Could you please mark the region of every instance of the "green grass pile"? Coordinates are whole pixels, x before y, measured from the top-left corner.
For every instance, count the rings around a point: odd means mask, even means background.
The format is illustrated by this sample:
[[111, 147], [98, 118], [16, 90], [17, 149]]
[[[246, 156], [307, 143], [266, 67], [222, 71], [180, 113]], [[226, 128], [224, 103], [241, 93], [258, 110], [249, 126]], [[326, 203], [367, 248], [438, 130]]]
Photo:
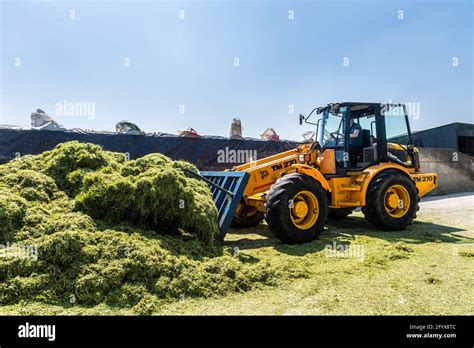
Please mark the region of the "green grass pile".
[[[0, 258], [0, 304], [13, 304], [28, 301], [68, 307], [104, 304], [112, 307], [129, 308], [140, 314], [149, 314], [157, 310], [161, 305], [187, 297], [197, 298], [223, 295], [232, 292], [247, 291], [265, 284], [273, 284], [280, 278], [305, 277], [305, 271], [294, 272], [290, 263], [280, 268], [218, 246], [214, 242], [218, 230], [216, 220], [217, 212], [206, 184], [185, 174], [184, 169], [197, 170], [192, 164], [180, 161], [173, 161], [163, 155], [155, 154], [127, 162], [122, 154], [105, 151], [96, 145], [68, 142], [37, 156], [25, 156], [0, 166], [0, 242], [12, 246]], [[30, 253], [12, 253], [24, 249]]]

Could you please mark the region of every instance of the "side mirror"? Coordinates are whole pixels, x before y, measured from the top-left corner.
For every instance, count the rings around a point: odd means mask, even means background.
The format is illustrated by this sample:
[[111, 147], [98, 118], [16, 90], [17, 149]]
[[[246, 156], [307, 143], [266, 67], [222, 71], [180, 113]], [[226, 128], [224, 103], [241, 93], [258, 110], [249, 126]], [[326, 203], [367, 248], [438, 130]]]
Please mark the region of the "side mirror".
[[300, 114], [299, 117], [299, 124], [302, 125], [304, 119], [304, 115]]

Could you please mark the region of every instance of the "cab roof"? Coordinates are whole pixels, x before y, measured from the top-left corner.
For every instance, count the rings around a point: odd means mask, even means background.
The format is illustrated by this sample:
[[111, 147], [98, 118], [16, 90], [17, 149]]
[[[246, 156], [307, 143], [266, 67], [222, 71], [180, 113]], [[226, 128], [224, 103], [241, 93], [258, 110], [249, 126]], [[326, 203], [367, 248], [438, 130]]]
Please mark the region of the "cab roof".
[[351, 113], [353, 116], [362, 115], [373, 111], [374, 106], [389, 105], [402, 105], [399, 103], [383, 103], [363, 102], [341, 102], [337, 103], [329, 103], [327, 106], [318, 108], [318, 114], [326, 110], [329, 110], [337, 106], [342, 107], [351, 106]]

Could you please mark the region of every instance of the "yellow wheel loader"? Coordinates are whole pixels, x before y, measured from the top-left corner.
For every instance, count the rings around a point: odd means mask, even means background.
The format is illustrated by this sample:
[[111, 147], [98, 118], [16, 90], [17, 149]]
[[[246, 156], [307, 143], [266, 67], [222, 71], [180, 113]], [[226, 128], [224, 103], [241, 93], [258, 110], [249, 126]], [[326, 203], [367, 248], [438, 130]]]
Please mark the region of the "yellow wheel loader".
[[[389, 104], [346, 102], [331, 104], [313, 109], [308, 116], [299, 115], [300, 124], [304, 122], [316, 126], [315, 140], [298, 145], [295, 149], [237, 166], [230, 171], [193, 173], [209, 183], [219, 214], [220, 236], [222, 240], [231, 224], [237, 227], [255, 226], [265, 219], [271, 232], [284, 243], [302, 243], [314, 240], [323, 232], [327, 218], [344, 218], [356, 208], [361, 207], [367, 221], [377, 229], [388, 230], [402, 230], [415, 219], [420, 198], [437, 186], [438, 179], [435, 173], [424, 174], [420, 172], [420, 163], [417, 149], [413, 146], [406, 107], [402, 104]], [[312, 115], [321, 115], [317, 123], [309, 121]]]

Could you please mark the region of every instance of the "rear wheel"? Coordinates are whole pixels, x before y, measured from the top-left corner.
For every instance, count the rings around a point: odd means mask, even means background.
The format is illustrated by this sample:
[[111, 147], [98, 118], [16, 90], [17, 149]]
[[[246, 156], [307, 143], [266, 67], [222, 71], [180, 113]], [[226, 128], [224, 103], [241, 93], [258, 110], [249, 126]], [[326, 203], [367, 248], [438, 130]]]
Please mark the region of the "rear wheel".
[[246, 206], [241, 203], [237, 209], [236, 213], [233, 218], [232, 222], [231, 227], [237, 228], [241, 228], [252, 227], [259, 225], [262, 220], [264, 219], [264, 215], [258, 211], [255, 207]]
[[272, 233], [284, 243], [292, 244], [308, 242], [317, 239], [319, 235], [323, 232], [327, 217], [328, 207], [326, 193], [318, 181], [306, 175], [297, 173], [291, 173], [279, 179], [271, 188], [267, 196], [265, 218]]
[[399, 230], [403, 229], [410, 224], [415, 217], [418, 209], [418, 198], [416, 186], [412, 180], [404, 174], [397, 171], [387, 170], [377, 175], [370, 184], [367, 193], [366, 206], [361, 208], [367, 221], [377, 228], [385, 230]]

